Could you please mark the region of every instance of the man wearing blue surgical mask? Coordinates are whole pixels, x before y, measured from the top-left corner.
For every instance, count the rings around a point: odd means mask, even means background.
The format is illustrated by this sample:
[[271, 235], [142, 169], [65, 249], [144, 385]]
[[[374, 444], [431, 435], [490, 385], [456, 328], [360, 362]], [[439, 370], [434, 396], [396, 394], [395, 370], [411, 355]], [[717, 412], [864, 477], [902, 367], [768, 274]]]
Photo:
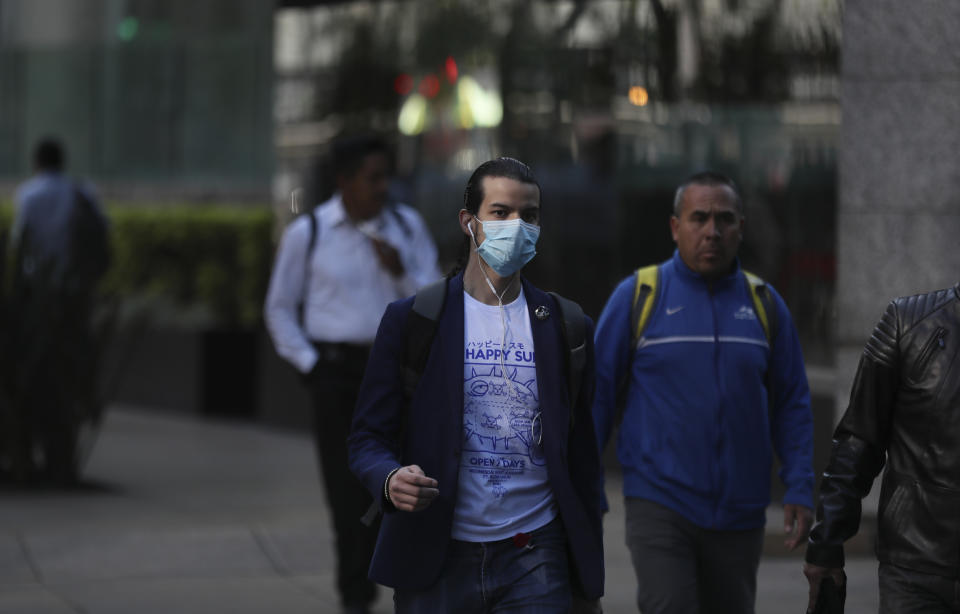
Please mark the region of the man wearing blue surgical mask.
[[[378, 500], [384, 515], [369, 577], [395, 589], [395, 609], [402, 613], [568, 612], [597, 610], [603, 584], [599, 459], [590, 411], [593, 387], [592, 321], [583, 316], [585, 366], [580, 372], [568, 371], [568, 343], [560, 300], [538, 289], [520, 275], [521, 268], [534, 257], [540, 233], [540, 188], [528, 167], [515, 159], [501, 158], [482, 164], [469, 179], [458, 219], [465, 243], [460, 265], [447, 279], [387, 308], [370, 356], [349, 442], [351, 468]], [[442, 296], [420, 377], [410, 386], [411, 350], [421, 333], [410, 322], [422, 318], [421, 301], [430, 294]]]

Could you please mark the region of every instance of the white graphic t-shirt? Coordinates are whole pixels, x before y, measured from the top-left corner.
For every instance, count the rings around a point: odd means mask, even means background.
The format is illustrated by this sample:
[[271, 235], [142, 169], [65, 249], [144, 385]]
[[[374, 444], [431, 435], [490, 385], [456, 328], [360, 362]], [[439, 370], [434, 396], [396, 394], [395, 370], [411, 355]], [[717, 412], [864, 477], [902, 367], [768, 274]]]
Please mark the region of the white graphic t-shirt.
[[[463, 441], [452, 535], [455, 539], [474, 542], [506, 539], [520, 532], [529, 532], [546, 524], [557, 515], [554, 498], [547, 481], [547, 470], [540, 437], [542, 425], [537, 384], [534, 346], [525, 297], [521, 291], [517, 299], [504, 307], [503, 319], [499, 306], [485, 305], [464, 292], [465, 337]], [[504, 345], [504, 319], [507, 333]]]

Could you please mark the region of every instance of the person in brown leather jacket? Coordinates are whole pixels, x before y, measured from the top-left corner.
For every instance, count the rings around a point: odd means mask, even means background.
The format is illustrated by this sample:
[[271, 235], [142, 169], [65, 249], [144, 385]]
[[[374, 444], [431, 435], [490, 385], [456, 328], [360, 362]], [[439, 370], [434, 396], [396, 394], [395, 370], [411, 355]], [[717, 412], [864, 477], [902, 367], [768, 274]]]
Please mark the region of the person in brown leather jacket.
[[843, 585], [843, 542], [857, 533], [861, 514], [861, 499], [867, 494], [876, 475], [886, 465], [880, 496], [877, 545], [881, 613], [925, 612], [960, 612], [960, 375], [960, 283], [955, 287], [891, 301], [867, 342], [852, 389], [849, 406], [835, 432], [833, 451], [821, 484], [816, 523], [810, 534], [804, 571], [810, 585], [810, 608], [814, 608], [821, 581], [828, 576]]

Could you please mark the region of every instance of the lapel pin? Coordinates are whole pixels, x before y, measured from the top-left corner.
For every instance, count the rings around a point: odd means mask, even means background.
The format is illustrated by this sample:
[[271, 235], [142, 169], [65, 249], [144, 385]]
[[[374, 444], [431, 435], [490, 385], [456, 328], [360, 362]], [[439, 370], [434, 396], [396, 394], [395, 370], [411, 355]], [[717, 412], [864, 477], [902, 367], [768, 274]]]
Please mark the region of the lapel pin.
[[536, 308], [534, 312], [535, 317], [540, 320], [544, 320], [548, 318], [550, 314], [549, 310], [545, 306], [541, 305]]

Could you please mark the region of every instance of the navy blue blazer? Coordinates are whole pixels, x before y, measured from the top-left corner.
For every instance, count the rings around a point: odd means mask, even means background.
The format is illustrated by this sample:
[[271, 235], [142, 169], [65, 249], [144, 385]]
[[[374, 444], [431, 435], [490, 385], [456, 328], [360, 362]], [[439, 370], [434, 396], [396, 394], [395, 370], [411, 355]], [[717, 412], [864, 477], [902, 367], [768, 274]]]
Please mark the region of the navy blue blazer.
[[[350, 467], [385, 510], [369, 574], [371, 579], [386, 586], [418, 590], [431, 586], [439, 577], [451, 535], [461, 456], [463, 407], [464, 309], [462, 274], [449, 279], [446, 301], [422, 376], [408, 408], [404, 407], [402, 365], [406, 345], [405, 324], [413, 302], [412, 297], [390, 304], [385, 311], [368, 362], [348, 442]], [[561, 310], [550, 295], [523, 281], [536, 355], [536, 369], [543, 423], [543, 445], [549, 481], [566, 531], [574, 589], [589, 600], [602, 596], [604, 577], [601, 512], [600, 460], [590, 411], [594, 386], [593, 323], [586, 317], [587, 361], [578, 400], [571, 409], [566, 368], [567, 346], [562, 333]], [[428, 476], [438, 480], [439, 496], [423, 511], [405, 512], [394, 509], [384, 500], [384, 482], [391, 469], [412, 464], [419, 465]], [[543, 321], [533, 316], [533, 310], [543, 304], [551, 314]]]

